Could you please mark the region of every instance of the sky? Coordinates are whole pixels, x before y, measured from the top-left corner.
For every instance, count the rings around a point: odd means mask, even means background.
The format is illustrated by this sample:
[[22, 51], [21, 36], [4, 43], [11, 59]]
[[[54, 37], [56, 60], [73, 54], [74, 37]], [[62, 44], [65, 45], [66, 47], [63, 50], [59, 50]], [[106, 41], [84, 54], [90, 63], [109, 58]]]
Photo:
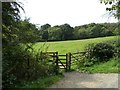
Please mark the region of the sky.
[[117, 22], [117, 20], [113, 18], [115, 17], [110, 17], [106, 11], [106, 6], [104, 4], [100, 4], [100, 1], [98, 0], [27, 0], [23, 1], [24, 4], [25, 14], [22, 13], [22, 17], [24, 20], [24, 17], [30, 18], [30, 22], [36, 24], [43, 25], [47, 23], [51, 25], [51, 26], [60, 25], [67, 23], [74, 27], [75, 26], [77, 26], [92, 23], [96, 23], [113, 22]]

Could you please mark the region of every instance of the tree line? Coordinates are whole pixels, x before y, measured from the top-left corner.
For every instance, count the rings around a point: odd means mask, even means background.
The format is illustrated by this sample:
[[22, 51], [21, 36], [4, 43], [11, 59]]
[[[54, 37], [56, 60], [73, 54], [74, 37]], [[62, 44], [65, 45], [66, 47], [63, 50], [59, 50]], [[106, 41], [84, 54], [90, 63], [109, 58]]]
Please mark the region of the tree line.
[[49, 24], [45, 24], [40, 27], [39, 32], [39, 37], [40, 37], [39, 41], [59, 41], [68, 40], [83, 39], [93, 38], [102, 37], [109, 36], [113, 36], [118, 34], [118, 24], [116, 23], [89, 23], [91, 24], [87, 24], [79, 26], [72, 27], [68, 24], [58, 25], [51, 27], [51, 25]]

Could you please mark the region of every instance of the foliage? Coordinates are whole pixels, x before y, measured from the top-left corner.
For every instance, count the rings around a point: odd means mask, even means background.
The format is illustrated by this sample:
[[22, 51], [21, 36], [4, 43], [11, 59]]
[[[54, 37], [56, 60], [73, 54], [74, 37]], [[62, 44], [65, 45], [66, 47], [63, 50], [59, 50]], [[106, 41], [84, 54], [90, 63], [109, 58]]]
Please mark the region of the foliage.
[[51, 27], [51, 25], [47, 24], [43, 25], [42, 24], [40, 31], [40, 35], [41, 35], [43, 40], [46, 41], [47, 40], [51, 41], [58, 40], [68, 40], [72, 38], [73, 36], [73, 28], [68, 24], [64, 24], [59, 26], [55, 26]]
[[96, 44], [90, 43], [92, 44], [88, 44], [86, 47], [84, 51], [85, 53], [79, 57], [81, 57], [81, 60], [80, 58], [79, 62], [78, 66], [85, 67], [83, 66], [87, 67], [86, 66], [88, 67], [93, 65], [97, 62], [99, 61], [95, 58], [95, 57], [93, 53], [93, 49], [95, 45]]
[[81, 57], [82, 57], [79, 61], [79, 66], [86, 67], [87, 66], [88, 67], [94, 65], [94, 64], [107, 61], [114, 56], [115, 52], [115, 48], [114, 50], [115, 47], [112, 45], [105, 43], [101, 42], [103, 43], [99, 43], [93, 44], [93, 43], [88, 45], [85, 49], [85, 54], [82, 55]]
[[112, 45], [105, 43], [100, 43], [96, 44], [93, 48], [93, 52], [92, 52], [95, 57], [96, 58], [100, 60], [101, 61], [112, 58], [114, 54], [114, 47]]
[[29, 22], [29, 19], [25, 19], [24, 21], [19, 21], [17, 25], [17, 28], [20, 29], [19, 32], [18, 31], [16, 35], [18, 35], [19, 41], [21, 43], [33, 43], [39, 40], [39, 32], [37, 28], [36, 29], [36, 25]]
[[68, 24], [58, 25], [51, 27], [52, 26], [48, 24], [42, 25], [40, 30], [39, 31], [40, 34], [39, 34], [42, 39], [40, 38], [39, 42], [40, 41], [61, 41], [65, 40], [80, 39], [94, 38], [108, 36], [113, 36], [118, 35], [118, 24], [116, 23], [103, 23], [99, 24], [92, 23], [88, 24], [79, 26], [72, 27]]
[[[24, 76], [24, 74], [27, 70], [26, 71], [27, 67], [28, 56], [30, 59], [29, 55], [30, 56], [32, 55], [18, 46], [14, 47], [12, 47], [7, 49], [7, 47], [4, 51], [3, 49], [3, 79], [2, 77], [3, 81], [2, 84], [3, 82], [3, 87], [6, 87], [11, 86], [15, 83], [16, 83], [17, 80], [22, 78], [26, 78], [24, 77], [20, 77], [23, 76]], [[18, 71], [22, 71], [23, 72], [18, 72]], [[18, 57], [20, 58], [15, 58]], [[15, 50], [17, 51], [14, 51]]]
[[63, 24], [62, 26], [61, 24], [62, 36], [62, 40], [68, 40], [74, 38], [72, 37], [73, 35], [73, 28], [68, 24]]
[[16, 83], [19, 83], [23, 81], [29, 81], [34, 80], [41, 77], [53, 75], [54, 73], [54, 65], [50, 64], [47, 57], [43, 59], [39, 58], [41, 57], [40, 51], [41, 53], [41, 49], [36, 52], [32, 47], [39, 37], [38, 34], [38, 30], [35, 25], [29, 22], [29, 19], [21, 20], [20, 17], [20, 9], [22, 8], [20, 3], [16, 2], [3, 2], [2, 5], [3, 6], [2, 11], [2, 22], [3, 20], [2, 27], [3, 31], [2, 36], [2, 45], [3, 43], [2, 52], [3, 52], [2, 55], [2, 73], [3, 77], [2, 80], [2, 84], [3, 88], [7, 88], [12, 87], [12, 88], [16, 86]]
[[[10, 49], [7, 49], [7, 51], [5, 51], [9, 53], [3, 53], [4, 54], [2, 55], [7, 57], [3, 57], [4, 62], [3, 63], [3, 88], [10, 87], [16, 87], [16, 83], [19, 83], [25, 81], [30, 81], [47, 76], [55, 75], [54, 69], [55, 71], [55, 65], [51, 63], [50, 64], [48, 58], [45, 54], [45, 57], [44, 58], [40, 58], [43, 57], [41, 53], [40, 53], [41, 51], [36, 52], [35, 50], [34, 52], [32, 46], [29, 45], [29, 48], [27, 45], [26, 48], [21, 47], [20, 49], [20, 46], [13, 47]], [[15, 52], [12, 51], [16, 50]], [[7, 60], [8, 58], [9, 60], [9, 61]], [[18, 57], [20, 58], [15, 58]], [[22, 72], [17, 72], [20, 71]], [[8, 50], [12, 50], [10, 51]], [[14, 65], [13, 63], [14, 61]]]
[[52, 26], [48, 24], [43, 25], [41, 26], [39, 34], [43, 40], [47, 41], [49, 36], [48, 33], [48, 29]]
[[17, 88], [44, 88], [48, 87], [53, 84], [60, 80], [63, 76], [61, 75], [52, 75], [54, 76], [44, 77], [46, 78], [41, 78], [37, 80], [30, 82], [25, 82], [18, 85], [17, 84]]
[[23, 12], [25, 10], [22, 8], [22, 4], [19, 3], [21, 2], [10, 2], [12, 3], [6, 2], [2, 2], [2, 17], [3, 15], [2, 19], [2, 23], [6, 26], [14, 26], [15, 23], [12, 22], [16, 22], [20, 20], [21, 19], [20, 14], [20, 12], [21, 8]]
[[111, 45], [114, 47], [115, 47], [114, 50], [114, 57], [118, 57], [119, 59], [120, 55], [120, 36], [118, 36], [113, 40], [108, 40], [107, 42], [103, 42]]
[[109, 12], [116, 17], [116, 19], [117, 17], [119, 21], [120, 17], [120, 1], [118, 0], [101, 0], [101, 3], [104, 3], [105, 5], [109, 5], [106, 9], [107, 11], [111, 11]]
[[61, 26], [55, 26], [53, 27], [52, 27], [48, 29], [49, 34], [49, 38], [50, 42], [51, 40], [55, 41], [53, 40], [59, 40], [57, 41], [62, 40], [62, 33], [63, 33], [60, 27]]

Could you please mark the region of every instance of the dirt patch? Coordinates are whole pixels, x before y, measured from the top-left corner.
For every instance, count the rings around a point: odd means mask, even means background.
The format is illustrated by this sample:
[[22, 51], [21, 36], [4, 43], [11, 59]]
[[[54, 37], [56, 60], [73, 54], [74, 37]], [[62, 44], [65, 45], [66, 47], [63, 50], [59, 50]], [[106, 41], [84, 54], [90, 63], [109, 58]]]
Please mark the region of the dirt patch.
[[50, 88], [118, 88], [118, 74], [113, 73], [107, 74], [100, 74], [102, 73], [92, 74], [81, 73], [76, 71], [75, 71], [73, 72], [68, 72], [64, 74], [65, 77], [61, 80], [55, 84], [49, 87]]

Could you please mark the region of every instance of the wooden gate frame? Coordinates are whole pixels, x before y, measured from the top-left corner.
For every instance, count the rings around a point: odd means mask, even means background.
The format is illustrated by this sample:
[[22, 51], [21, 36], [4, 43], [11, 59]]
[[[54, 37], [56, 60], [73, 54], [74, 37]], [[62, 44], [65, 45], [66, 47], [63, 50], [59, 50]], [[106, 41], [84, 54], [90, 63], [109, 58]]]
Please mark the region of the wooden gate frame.
[[[60, 71], [58, 70], [60, 69], [59, 66], [59, 62], [60, 62], [62, 66], [63, 66], [66, 71], [70, 71], [71, 70], [71, 66], [72, 62], [71, 61], [73, 57], [73, 54], [84, 54], [86, 52], [79, 52], [72, 53], [70, 52], [65, 54], [67, 55], [59, 55], [58, 52], [44, 52], [48, 54], [48, 55], [51, 54], [53, 55], [49, 55], [53, 57], [53, 61], [55, 62], [53, 62], [56, 66], [56, 70]], [[66, 56], [65, 59], [66, 57], [65, 61], [66, 59], [66, 69], [65, 67], [61, 61], [59, 60], [63, 60], [58, 57], [60, 56]], [[76, 58], [76, 60], [77, 60], [77, 59]]]

